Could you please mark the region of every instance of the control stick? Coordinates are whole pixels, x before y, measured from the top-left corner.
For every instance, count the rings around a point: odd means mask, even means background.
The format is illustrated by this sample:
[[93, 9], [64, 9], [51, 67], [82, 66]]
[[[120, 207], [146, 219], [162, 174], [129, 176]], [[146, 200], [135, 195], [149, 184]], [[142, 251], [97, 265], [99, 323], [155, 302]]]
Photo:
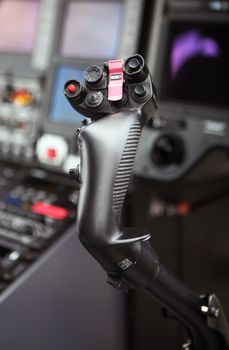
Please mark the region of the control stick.
[[[92, 65], [86, 69], [83, 83], [73, 80], [66, 82], [64, 89], [65, 95], [74, 109], [87, 117], [82, 126], [78, 131], [77, 138], [80, 151], [81, 163], [77, 173], [80, 178], [81, 186], [77, 215], [77, 231], [80, 239], [85, 247], [103, 267], [108, 275], [108, 282], [115, 287], [125, 290], [138, 287], [144, 288], [188, 328], [191, 337], [192, 349], [199, 350], [223, 350], [226, 343], [229, 347], [228, 328], [223, 313], [220, 312], [220, 327], [208, 323], [208, 315], [201, 312], [210, 306], [210, 297], [202, 298], [194, 294], [178, 281], [160, 264], [156, 255], [149, 242], [150, 234], [147, 229], [137, 228], [126, 228], [121, 225], [120, 218], [142, 129], [146, 122], [154, 116], [157, 106], [155, 89], [152, 83], [150, 74], [142, 56], [136, 55], [124, 60], [112, 60], [100, 66]], [[217, 307], [221, 309], [219, 302]]]

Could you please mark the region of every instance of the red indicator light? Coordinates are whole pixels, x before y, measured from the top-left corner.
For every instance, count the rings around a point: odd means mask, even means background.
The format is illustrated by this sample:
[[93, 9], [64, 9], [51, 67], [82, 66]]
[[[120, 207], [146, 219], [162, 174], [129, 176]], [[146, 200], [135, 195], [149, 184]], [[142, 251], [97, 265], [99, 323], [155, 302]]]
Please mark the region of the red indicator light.
[[48, 148], [50, 149], [47, 149], [47, 153], [46, 153], [48, 158], [53, 159], [55, 158], [57, 154], [56, 149], [52, 148]]
[[68, 85], [68, 88], [67, 88], [70, 93], [75, 93], [77, 89], [77, 87], [73, 84]]
[[30, 105], [33, 101], [33, 96], [31, 92], [29, 90], [25, 89], [19, 89], [15, 91], [13, 95], [11, 95], [12, 102], [17, 105], [22, 107], [25, 106]]
[[56, 220], [62, 220], [66, 218], [69, 214], [67, 210], [64, 208], [47, 204], [43, 202], [37, 202], [31, 208], [34, 213], [48, 217], [50, 217]]
[[177, 204], [176, 209], [176, 211], [179, 216], [183, 216], [183, 217], [188, 215], [189, 214], [191, 210], [191, 206], [189, 202], [185, 201], [181, 201]]

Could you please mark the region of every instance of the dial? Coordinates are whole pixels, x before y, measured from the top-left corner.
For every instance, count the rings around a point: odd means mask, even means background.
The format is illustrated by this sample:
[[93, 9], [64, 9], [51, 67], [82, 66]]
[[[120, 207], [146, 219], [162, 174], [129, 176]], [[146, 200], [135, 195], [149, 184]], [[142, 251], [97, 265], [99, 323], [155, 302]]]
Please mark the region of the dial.
[[103, 74], [103, 72], [100, 66], [96, 65], [90, 65], [84, 72], [84, 78], [86, 83], [89, 84], [89, 85], [98, 83], [102, 78]]

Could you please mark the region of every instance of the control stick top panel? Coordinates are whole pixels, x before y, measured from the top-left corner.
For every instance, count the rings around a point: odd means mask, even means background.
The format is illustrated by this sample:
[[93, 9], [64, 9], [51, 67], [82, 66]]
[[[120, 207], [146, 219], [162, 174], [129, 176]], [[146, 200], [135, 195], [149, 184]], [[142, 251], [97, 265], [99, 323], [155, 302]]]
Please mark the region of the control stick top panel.
[[99, 119], [107, 115], [116, 113], [125, 110], [132, 110], [141, 109], [146, 116], [147, 112], [145, 108], [151, 99], [156, 105], [156, 96], [155, 89], [152, 83], [150, 75], [143, 58], [139, 55], [134, 55], [125, 60], [112, 60], [107, 62], [102, 65], [90, 65], [84, 72], [84, 80], [82, 84], [76, 80], [70, 80], [65, 84], [64, 91], [67, 98], [74, 109], [86, 116], [94, 120]]

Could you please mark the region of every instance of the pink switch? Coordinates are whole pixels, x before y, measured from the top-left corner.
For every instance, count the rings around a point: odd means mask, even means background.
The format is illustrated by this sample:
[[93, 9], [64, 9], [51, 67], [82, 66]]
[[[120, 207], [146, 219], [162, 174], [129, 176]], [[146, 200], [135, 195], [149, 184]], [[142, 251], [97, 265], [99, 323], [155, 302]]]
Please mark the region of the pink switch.
[[111, 60], [109, 61], [108, 62], [109, 80], [108, 89], [108, 100], [113, 101], [118, 101], [122, 99], [123, 95], [123, 85], [124, 81], [123, 64], [123, 60]]

